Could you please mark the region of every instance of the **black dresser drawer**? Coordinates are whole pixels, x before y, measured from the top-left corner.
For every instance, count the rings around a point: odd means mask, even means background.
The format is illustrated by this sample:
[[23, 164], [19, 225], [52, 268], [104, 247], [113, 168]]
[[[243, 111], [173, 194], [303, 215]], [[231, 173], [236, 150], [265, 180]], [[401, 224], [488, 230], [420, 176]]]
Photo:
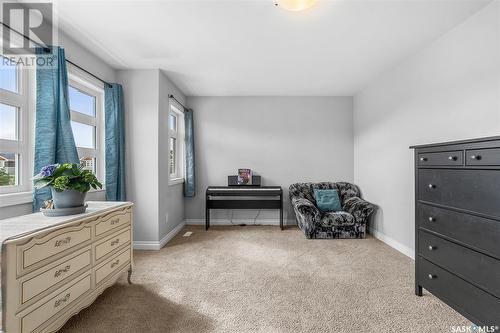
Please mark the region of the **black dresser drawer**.
[[[422, 288], [426, 289], [476, 324], [482, 326], [500, 326], [500, 136], [414, 146], [415, 152], [416, 201], [415, 206], [415, 243], [418, 250], [415, 262], [415, 293], [419, 296], [423, 295]], [[456, 160], [452, 154], [457, 154]]]
[[418, 154], [418, 166], [463, 166], [463, 151], [458, 150], [456, 151], [436, 152], [422, 153]]
[[449, 305], [476, 324], [491, 326], [500, 325], [500, 299], [476, 287], [462, 279], [435, 265], [421, 257], [418, 257], [419, 265], [418, 278], [423, 287], [438, 297], [444, 300]]
[[494, 217], [500, 217], [500, 170], [481, 170], [459, 169], [418, 169], [418, 200], [420, 200], [483, 214]]
[[455, 240], [483, 252], [500, 259], [500, 221], [488, 219], [431, 206], [417, 203], [417, 225], [421, 228], [432, 231]]
[[419, 254], [430, 261], [489, 292], [495, 296], [500, 297], [500, 261], [488, 256], [446, 240], [424, 231], [419, 231]]
[[478, 166], [500, 166], [500, 148], [487, 148], [485, 149], [474, 149], [466, 151], [466, 165], [473, 166], [477, 165]]

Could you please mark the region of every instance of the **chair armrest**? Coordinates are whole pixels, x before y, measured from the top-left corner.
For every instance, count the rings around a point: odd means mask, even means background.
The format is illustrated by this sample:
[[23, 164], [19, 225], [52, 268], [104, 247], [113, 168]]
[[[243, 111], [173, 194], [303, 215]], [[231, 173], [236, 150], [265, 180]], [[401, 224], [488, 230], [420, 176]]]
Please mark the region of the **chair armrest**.
[[292, 205], [303, 214], [309, 214], [321, 216], [321, 215], [318, 209], [312, 202], [307, 199], [298, 197], [294, 197], [293, 199], [292, 197]]
[[360, 223], [365, 224], [370, 215], [373, 213], [376, 208], [377, 207], [373, 204], [358, 197], [351, 197], [344, 202], [343, 210], [353, 215], [355, 219], [356, 223]]
[[304, 198], [297, 197], [293, 197], [291, 201], [293, 207], [300, 227], [304, 230], [307, 238], [311, 238], [315, 231], [316, 227], [319, 223], [321, 218], [321, 214], [317, 207], [310, 201]]

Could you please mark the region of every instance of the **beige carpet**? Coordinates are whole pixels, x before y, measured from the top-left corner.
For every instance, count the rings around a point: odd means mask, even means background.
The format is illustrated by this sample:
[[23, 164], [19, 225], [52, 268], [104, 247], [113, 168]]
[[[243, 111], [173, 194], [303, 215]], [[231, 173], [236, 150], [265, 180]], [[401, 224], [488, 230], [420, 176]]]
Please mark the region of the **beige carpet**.
[[297, 228], [281, 231], [276, 227], [249, 226], [245, 227], [213, 227], [207, 233], [200, 227], [189, 227], [184, 230], [195, 231], [191, 237], [183, 238], [181, 233], [160, 251], [136, 251], [135, 259], [134, 285], [127, 285], [124, 280], [101, 295], [93, 305], [71, 319], [60, 332], [103, 332], [319, 332], [451, 332], [451, 325], [470, 325], [463, 317], [427, 292], [420, 299], [414, 295], [414, 274], [413, 261], [374, 238], [359, 240], [307, 240]]

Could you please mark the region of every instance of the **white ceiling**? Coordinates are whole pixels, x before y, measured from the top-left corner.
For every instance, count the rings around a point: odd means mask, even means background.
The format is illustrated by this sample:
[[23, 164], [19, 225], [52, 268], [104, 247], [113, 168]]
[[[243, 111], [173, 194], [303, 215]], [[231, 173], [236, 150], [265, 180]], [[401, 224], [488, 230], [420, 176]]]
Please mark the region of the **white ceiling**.
[[313, 8], [304, 12], [289, 12], [274, 7], [272, 0], [239, 1], [173, 0], [163, 1], [59, 1], [57, 5], [60, 28], [77, 41], [86, 46], [115, 68], [159, 68], [164, 70], [171, 79], [186, 95], [205, 96], [256, 96], [260, 95], [289, 96], [350, 96], [357, 92], [378, 75], [414, 53], [452, 28], [487, 4], [491, 0], [394, 0], [390, 1], [368, 0], [321, 1]]

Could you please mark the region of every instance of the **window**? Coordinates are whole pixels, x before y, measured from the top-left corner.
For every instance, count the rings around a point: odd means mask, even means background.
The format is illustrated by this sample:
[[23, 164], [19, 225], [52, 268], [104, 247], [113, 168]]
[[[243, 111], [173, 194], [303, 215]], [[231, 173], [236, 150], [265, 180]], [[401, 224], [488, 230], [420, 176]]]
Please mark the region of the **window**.
[[94, 172], [99, 180], [103, 182], [104, 176], [104, 92], [101, 84], [81, 73], [72, 67], [68, 67], [69, 84], [68, 91], [69, 105], [71, 113], [71, 125], [80, 161], [80, 164], [83, 168]]
[[1, 74], [0, 79], [0, 89], [16, 93], [20, 92], [19, 91], [19, 67], [12, 63], [6, 58], [2, 56], [0, 67]]
[[32, 114], [31, 110], [32, 100], [34, 94], [29, 92], [34, 88], [32, 84], [34, 71], [12, 62], [7, 58], [0, 54], [0, 194], [15, 193], [30, 191], [31, 187], [32, 154], [31, 139], [31, 126]]
[[171, 104], [168, 116], [168, 131], [169, 135], [168, 140], [168, 156], [169, 174], [170, 184], [174, 184], [182, 182], [184, 177], [184, 166], [183, 162], [184, 158], [184, 131], [183, 127], [184, 121], [184, 113], [181, 111], [182, 107]]
[[[0, 54], [0, 196], [2, 196], [0, 206], [23, 203], [31, 201], [33, 166], [33, 152], [34, 114], [36, 93], [35, 88], [35, 68], [24, 68]], [[104, 177], [104, 118], [103, 114], [104, 106], [104, 92], [101, 83], [94, 82], [92, 78], [87, 77], [68, 66], [69, 90], [69, 101], [71, 112], [71, 123], [81, 163], [83, 167], [96, 173], [97, 177], [102, 181]]]

